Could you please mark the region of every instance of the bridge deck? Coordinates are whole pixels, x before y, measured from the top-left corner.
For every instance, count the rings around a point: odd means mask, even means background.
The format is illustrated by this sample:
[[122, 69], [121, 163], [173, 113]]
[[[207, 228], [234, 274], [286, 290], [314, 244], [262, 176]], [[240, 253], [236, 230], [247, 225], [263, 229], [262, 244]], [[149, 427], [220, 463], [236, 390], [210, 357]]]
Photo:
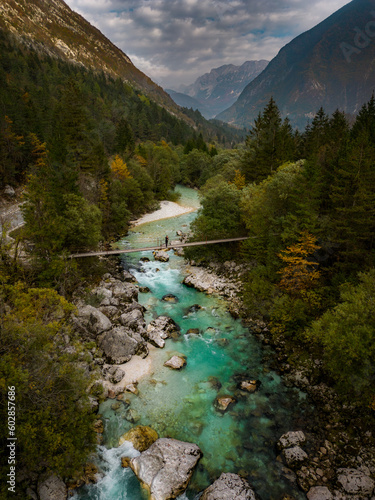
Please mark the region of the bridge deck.
[[[153, 246], [149, 247], [126, 249], [113, 250], [107, 251], [95, 252], [91, 252], [75, 254], [70, 255], [70, 258], [76, 258], [97, 256], [120, 255], [118, 254], [132, 253], [146, 251], [152, 251], [161, 250], [165, 249], [165, 246]], [[216, 240], [202, 241], [198, 242], [182, 243], [176, 243], [172, 242], [169, 246], [169, 249], [188, 247], [193, 246], [206, 245], [231, 242], [242, 241], [248, 239], [248, 237], [239, 237], [237, 238], [224, 239]]]

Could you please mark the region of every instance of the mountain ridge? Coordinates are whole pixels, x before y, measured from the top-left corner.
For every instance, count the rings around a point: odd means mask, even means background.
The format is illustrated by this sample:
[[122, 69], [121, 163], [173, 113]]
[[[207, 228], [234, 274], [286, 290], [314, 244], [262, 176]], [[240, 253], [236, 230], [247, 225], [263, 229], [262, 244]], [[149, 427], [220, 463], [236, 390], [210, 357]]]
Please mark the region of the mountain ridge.
[[[375, 10], [375, 2], [367, 0], [353, 0], [313, 28], [301, 34], [283, 47], [263, 72], [244, 89], [236, 102], [227, 110], [219, 114], [216, 118], [236, 125], [251, 126], [258, 113], [262, 110], [272, 96], [275, 100], [283, 117], [288, 116], [294, 125], [303, 127], [322, 105], [326, 112], [331, 113], [337, 108], [349, 114], [355, 114], [370, 97], [373, 89], [371, 82], [375, 82], [375, 43], [370, 43], [361, 49], [355, 46], [356, 37], [360, 30], [363, 34], [370, 22], [372, 36], [375, 37], [375, 13], [371, 15], [371, 9]], [[354, 49], [352, 60], [348, 61], [347, 56], [350, 51], [349, 46]]]
[[29, 46], [40, 52], [98, 71], [102, 71], [114, 78], [121, 78], [166, 108], [173, 113], [179, 114], [178, 107], [166, 92], [146, 75], [136, 68], [128, 56], [95, 27], [79, 14], [75, 12], [62, 0], [7, 0], [0, 4], [0, 28], [6, 29]]

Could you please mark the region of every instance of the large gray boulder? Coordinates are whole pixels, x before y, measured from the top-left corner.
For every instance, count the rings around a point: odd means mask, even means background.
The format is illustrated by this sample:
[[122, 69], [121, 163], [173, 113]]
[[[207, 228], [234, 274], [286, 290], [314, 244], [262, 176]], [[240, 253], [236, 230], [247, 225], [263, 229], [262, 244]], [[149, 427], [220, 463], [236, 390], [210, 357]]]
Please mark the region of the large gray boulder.
[[120, 321], [122, 325], [127, 327], [133, 330], [137, 330], [141, 332], [144, 332], [146, 325], [143, 314], [140, 309], [134, 309], [124, 313], [120, 317]]
[[53, 474], [49, 474], [51, 475], [42, 476], [39, 481], [37, 490], [40, 500], [66, 500], [68, 495], [67, 494], [67, 488], [65, 484], [62, 479], [57, 476]]
[[72, 317], [73, 322], [78, 329], [83, 333], [92, 338], [96, 337], [103, 332], [109, 330], [112, 326], [111, 321], [100, 311], [96, 308], [90, 305], [87, 305], [81, 308], [78, 308], [77, 314]]
[[170, 317], [166, 316], [160, 316], [152, 321], [150, 323], [147, 327], [146, 331], [143, 336], [149, 342], [156, 347], [163, 348], [165, 344], [165, 339], [169, 338], [179, 333], [180, 328]]
[[196, 444], [182, 442], [174, 439], [164, 438], [160, 438], [139, 456], [131, 460], [130, 466], [140, 481], [150, 492], [152, 500], [167, 500], [175, 498], [185, 491], [197, 463], [202, 456], [202, 452]]
[[129, 330], [122, 326], [116, 327], [107, 332], [106, 332], [99, 337], [99, 346], [103, 351], [107, 359], [110, 364], [123, 364], [130, 360], [133, 355], [136, 354], [139, 348], [137, 340], [133, 339]]
[[169, 260], [169, 256], [166, 250], [159, 250], [161, 251], [157, 251], [153, 252], [154, 258], [155, 260], [163, 262], [168, 262]]
[[255, 500], [255, 494], [247, 481], [236, 474], [230, 473], [222, 473], [218, 479], [210, 486], [205, 490], [199, 500]]
[[342, 487], [346, 493], [352, 494], [356, 494], [369, 496], [373, 493], [375, 485], [374, 480], [367, 475], [366, 475], [361, 471], [357, 469], [344, 468], [337, 471], [337, 481]]

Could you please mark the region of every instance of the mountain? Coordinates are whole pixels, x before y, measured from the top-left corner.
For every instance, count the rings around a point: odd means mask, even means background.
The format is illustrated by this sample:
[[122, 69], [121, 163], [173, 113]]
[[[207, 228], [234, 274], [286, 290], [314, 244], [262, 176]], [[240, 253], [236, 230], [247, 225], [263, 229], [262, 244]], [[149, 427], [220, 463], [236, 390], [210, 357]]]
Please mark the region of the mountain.
[[169, 89], [164, 89], [171, 97], [175, 103], [182, 107], [200, 111], [204, 117], [209, 118], [213, 117], [209, 106], [186, 94]]
[[[259, 61], [248, 61], [240, 66], [236, 66], [232, 64], [222, 66], [214, 69], [200, 77], [192, 84], [184, 87], [182, 92], [168, 91], [175, 102], [181, 106], [188, 107], [199, 110], [205, 118], [212, 118], [222, 111], [226, 109], [234, 103], [246, 85], [259, 75], [267, 65], [269, 61], [261, 60]], [[194, 101], [189, 101], [186, 96], [194, 99]], [[191, 103], [188, 106], [184, 103]]]
[[216, 117], [226, 122], [247, 127], [252, 125], [253, 121], [273, 95], [283, 117], [288, 116], [293, 124], [302, 127], [313, 117], [321, 105], [327, 113], [333, 113], [337, 108], [349, 114], [356, 114], [362, 105], [369, 100], [375, 87], [375, 0], [353, 0], [315, 27], [297, 37], [284, 47], [261, 74], [245, 88], [235, 103], [227, 110]]
[[133, 65], [130, 58], [105, 37], [102, 33], [76, 12], [72, 11], [63, 0], [2, 0], [0, 4], [0, 28], [7, 29], [29, 46], [39, 52], [77, 64], [122, 79], [174, 113], [179, 113], [177, 106], [167, 93]]

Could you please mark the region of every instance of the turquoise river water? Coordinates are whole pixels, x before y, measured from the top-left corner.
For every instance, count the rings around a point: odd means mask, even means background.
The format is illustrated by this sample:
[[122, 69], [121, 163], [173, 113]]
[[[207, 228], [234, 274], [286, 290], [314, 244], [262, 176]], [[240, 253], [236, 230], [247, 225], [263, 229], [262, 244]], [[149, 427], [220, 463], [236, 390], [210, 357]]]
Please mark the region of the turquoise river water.
[[[223, 299], [204, 294], [182, 284], [185, 266], [183, 258], [175, 256], [170, 250], [170, 261], [166, 263], [153, 261], [151, 251], [125, 255], [123, 265], [133, 273], [141, 286], [148, 286], [151, 293], [139, 293], [139, 301], [147, 308], [146, 322], [162, 314], [171, 316], [181, 327], [181, 335], [176, 339], [167, 339], [165, 348], [152, 350], [152, 372], [141, 379], [138, 386], [139, 396], [129, 394], [130, 406], [140, 417], [134, 425], [125, 419], [126, 408], [122, 405], [118, 410], [112, 410], [113, 399], [101, 404], [100, 411], [105, 423], [104, 445], [100, 446], [95, 460], [104, 475], [97, 484], [83, 487], [73, 497], [77, 500], [146, 500], [147, 496], [131, 470], [122, 468], [120, 457], [139, 454], [128, 442], [118, 448], [118, 437], [135, 425], [148, 425], [154, 428], [161, 437], [170, 437], [199, 444], [203, 454], [187, 490], [179, 499], [197, 500], [200, 492], [224, 472], [233, 472], [246, 476], [261, 500], [281, 500], [287, 493], [297, 500], [307, 498], [287, 476], [284, 466], [277, 458], [276, 443], [281, 435], [290, 430], [299, 430], [304, 418], [308, 418], [309, 409], [304, 394], [283, 384], [282, 379], [268, 367], [269, 351], [241, 323], [230, 316]], [[171, 241], [176, 239], [176, 229], [186, 230], [197, 213], [193, 212], [174, 218], [161, 220], [137, 226], [119, 245], [137, 247], [148, 246], [168, 234]], [[242, 397], [225, 415], [216, 411], [212, 403], [218, 395], [233, 394], [239, 377], [244, 376], [261, 381], [259, 391]], [[187, 366], [180, 372], [162, 366], [173, 354], [183, 354], [187, 359]], [[196, 191], [178, 186], [182, 196], [181, 205], [199, 207]], [[164, 302], [160, 299], [167, 293], [173, 293], [180, 300], [175, 304]], [[197, 303], [203, 308], [190, 313], [188, 308]], [[186, 334], [190, 328], [199, 328], [199, 334]], [[140, 262], [140, 257], [150, 257], [150, 262]]]

